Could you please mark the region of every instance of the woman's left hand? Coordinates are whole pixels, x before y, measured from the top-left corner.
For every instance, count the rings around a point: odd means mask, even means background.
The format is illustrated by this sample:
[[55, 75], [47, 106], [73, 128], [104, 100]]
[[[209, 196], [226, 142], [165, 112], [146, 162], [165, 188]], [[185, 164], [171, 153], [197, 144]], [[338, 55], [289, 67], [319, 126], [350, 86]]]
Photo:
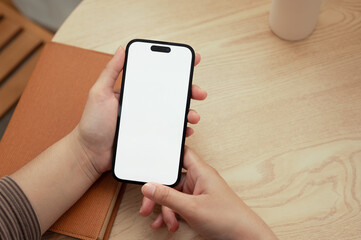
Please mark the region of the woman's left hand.
[[[123, 67], [125, 57], [125, 53], [124, 49], [120, 47], [105, 68], [89, 92], [86, 104], [81, 120], [73, 132], [74, 136], [79, 142], [84, 152], [94, 169], [92, 172], [99, 175], [111, 169], [112, 156], [113, 152], [113, 144], [116, 128], [117, 116], [119, 100], [120, 95], [119, 90], [114, 90], [114, 85]], [[192, 85], [192, 99], [199, 100], [204, 100], [207, 96], [207, 92], [196, 85]], [[197, 124], [200, 119], [199, 114], [190, 108], [188, 115], [188, 122], [192, 124]], [[186, 137], [190, 136], [195, 132], [191, 127], [187, 127]], [[195, 55], [195, 66], [199, 63], [201, 58], [199, 54]]]

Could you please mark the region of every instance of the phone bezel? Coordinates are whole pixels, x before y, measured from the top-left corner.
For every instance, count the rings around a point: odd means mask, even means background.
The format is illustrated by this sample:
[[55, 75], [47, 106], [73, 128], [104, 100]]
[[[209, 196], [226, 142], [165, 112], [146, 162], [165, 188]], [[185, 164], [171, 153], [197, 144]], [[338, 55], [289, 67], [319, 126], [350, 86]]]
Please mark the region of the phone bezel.
[[127, 62], [128, 56], [129, 47], [135, 42], [144, 42], [148, 43], [165, 45], [186, 47], [191, 51], [192, 57], [190, 70], [189, 83], [187, 97], [187, 101], [186, 105], [184, 123], [182, 139], [181, 146], [181, 152], [179, 162], [179, 167], [177, 179], [174, 183], [169, 185], [165, 184], [167, 186], [171, 187], [175, 187], [179, 182], [181, 177], [182, 165], [183, 167], [184, 148], [186, 135], [187, 123], [187, 119], [189, 111], [190, 104], [191, 98], [191, 93], [193, 77], [195, 57], [195, 53], [192, 47], [186, 44], [169, 42], [153, 40], [141, 39], [132, 39], [127, 45], [125, 51], [125, 56], [121, 86], [118, 110], [117, 119], [116, 129], [114, 138], [113, 149], [112, 174], [114, 179], [121, 182], [136, 184], [142, 185], [146, 183], [146, 182], [123, 179], [117, 177], [114, 170], [115, 168], [115, 164], [117, 144], [118, 140], [119, 126], [121, 118], [121, 114], [123, 97], [124, 87], [126, 75]]

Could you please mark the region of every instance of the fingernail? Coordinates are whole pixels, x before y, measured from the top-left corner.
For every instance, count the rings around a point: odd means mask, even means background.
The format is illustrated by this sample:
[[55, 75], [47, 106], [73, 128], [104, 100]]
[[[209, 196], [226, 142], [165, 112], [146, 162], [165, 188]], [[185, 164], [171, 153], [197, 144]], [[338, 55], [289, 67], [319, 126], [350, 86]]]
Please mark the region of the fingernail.
[[170, 223], [167, 223], [168, 232], [169, 231], [171, 231], [171, 227]]
[[148, 183], [147, 183], [142, 187], [142, 191], [145, 196], [149, 196], [153, 197], [156, 187], [155, 185]]
[[203, 90], [203, 96], [204, 94], [206, 98], [207, 95], [207, 91]]
[[115, 52], [115, 55], [119, 54], [122, 48], [120, 45]]

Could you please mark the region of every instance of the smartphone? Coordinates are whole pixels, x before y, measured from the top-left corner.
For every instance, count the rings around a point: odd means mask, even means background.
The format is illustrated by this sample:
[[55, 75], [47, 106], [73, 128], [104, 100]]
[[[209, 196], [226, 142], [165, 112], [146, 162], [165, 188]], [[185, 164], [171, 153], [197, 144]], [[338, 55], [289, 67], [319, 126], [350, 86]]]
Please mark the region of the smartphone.
[[189, 46], [184, 44], [138, 39], [129, 42], [127, 46], [123, 72], [119, 104], [118, 118], [114, 144], [113, 177], [120, 181], [141, 184], [148, 182], [155, 182], [173, 187], [179, 182], [181, 173], [188, 112], [190, 103], [193, 71], [195, 58], [194, 50]]

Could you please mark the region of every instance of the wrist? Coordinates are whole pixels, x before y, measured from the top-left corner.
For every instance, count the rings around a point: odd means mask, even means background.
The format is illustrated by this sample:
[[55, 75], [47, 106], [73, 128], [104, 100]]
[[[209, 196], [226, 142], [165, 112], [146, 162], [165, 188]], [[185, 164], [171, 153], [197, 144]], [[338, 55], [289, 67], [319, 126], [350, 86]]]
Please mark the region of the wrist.
[[244, 239], [261, 240], [277, 240], [276, 236], [266, 223], [254, 212], [242, 201], [240, 205], [241, 210], [239, 215], [241, 218], [235, 221], [238, 223], [234, 226], [233, 233], [231, 239], [239, 239], [246, 240]]
[[90, 181], [94, 182], [99, 178], [101, 174], [97, 169], [94, 164], [96, 160], [96, 156], [84, 146], [79, 133], [78, 127], [74, 127], [76, 128], [67, 136], [70, 147], [74, 155], [77, 162], [77, 164], [81, 170], [86, 176]]

